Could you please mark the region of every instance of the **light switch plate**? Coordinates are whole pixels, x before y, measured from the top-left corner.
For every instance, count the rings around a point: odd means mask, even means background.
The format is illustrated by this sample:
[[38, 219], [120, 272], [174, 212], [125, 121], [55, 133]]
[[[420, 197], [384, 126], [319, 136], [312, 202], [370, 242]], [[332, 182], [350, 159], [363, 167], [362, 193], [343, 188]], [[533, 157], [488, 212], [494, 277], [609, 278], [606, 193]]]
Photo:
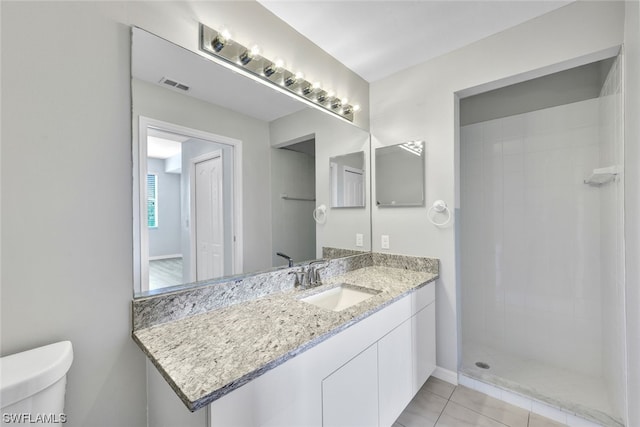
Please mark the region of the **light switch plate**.
[[363, 247], [363, 234], [359, 233], [357, 233], [356, 236], [356, 247]]
[[387, 235], [382, 235], [381, 238], [381, 248], [384, 249], [389, 249], [389, 236]]

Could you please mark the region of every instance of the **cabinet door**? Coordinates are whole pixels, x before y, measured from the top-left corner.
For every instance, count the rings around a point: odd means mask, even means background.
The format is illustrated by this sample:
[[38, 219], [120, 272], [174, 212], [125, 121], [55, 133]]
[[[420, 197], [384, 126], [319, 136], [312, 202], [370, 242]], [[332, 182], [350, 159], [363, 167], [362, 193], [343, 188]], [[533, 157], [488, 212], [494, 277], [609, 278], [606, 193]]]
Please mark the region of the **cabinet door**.
[[414, 364], [413, 371], [414, 375], [413, 388], [413, 395], [419, 390], [436, 368], [436, 343], [435, 320], [435, 303], [431, 303], [412, 317], [412, 335], [414, 358]]
[[408, 319], [378, 341], [378, 363], [380, 415], [380, 426], [391, 426], [402, 412], [413, 396], [412, 329], [412, 320]]
[[378, 395], [377, 346], [375, 343], [327, 377], [322, 382], [322, 402], [323, 426], [330, 427], [356, 427], [360, 426], [365, 427], [378, 426]]

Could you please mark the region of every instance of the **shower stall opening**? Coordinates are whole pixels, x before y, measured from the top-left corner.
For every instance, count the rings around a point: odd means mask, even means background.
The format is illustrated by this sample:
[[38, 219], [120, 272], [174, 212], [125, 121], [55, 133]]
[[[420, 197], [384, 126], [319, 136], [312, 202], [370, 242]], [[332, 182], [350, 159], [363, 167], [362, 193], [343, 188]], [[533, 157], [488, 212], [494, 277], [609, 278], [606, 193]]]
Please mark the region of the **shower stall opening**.
[[623, 158], [621, 57], [615, 57], [460, 100], [460, 186], [459, 241], [461, 362], [459, 369], [461, 374], [606, 426], [622, 426], [625, 403], [623, 196]]

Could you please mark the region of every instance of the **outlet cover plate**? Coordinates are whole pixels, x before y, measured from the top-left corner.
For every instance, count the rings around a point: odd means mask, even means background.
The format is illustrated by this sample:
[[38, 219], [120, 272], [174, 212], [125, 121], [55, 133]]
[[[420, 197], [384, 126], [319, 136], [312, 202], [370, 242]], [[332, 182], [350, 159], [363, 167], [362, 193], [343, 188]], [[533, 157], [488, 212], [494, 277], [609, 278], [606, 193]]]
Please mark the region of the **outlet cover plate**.
[[384, 249], [389, 249], [390, 244], [389, 241], [389, 235], [382, 235], [381, 238], [381, 248]]

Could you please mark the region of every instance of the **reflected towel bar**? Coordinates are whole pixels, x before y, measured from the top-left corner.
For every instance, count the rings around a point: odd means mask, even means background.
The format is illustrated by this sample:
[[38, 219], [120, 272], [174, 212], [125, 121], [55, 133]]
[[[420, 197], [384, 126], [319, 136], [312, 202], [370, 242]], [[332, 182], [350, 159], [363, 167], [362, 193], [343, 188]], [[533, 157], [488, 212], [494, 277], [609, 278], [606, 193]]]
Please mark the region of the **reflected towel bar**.
[[304, 201], [310, 201], [314, 202], [317, 200], [314, 198], [307, 198], [291, 197], [285, 194], [283, 194], [282, 193], [281, 198], [285, 200]]

